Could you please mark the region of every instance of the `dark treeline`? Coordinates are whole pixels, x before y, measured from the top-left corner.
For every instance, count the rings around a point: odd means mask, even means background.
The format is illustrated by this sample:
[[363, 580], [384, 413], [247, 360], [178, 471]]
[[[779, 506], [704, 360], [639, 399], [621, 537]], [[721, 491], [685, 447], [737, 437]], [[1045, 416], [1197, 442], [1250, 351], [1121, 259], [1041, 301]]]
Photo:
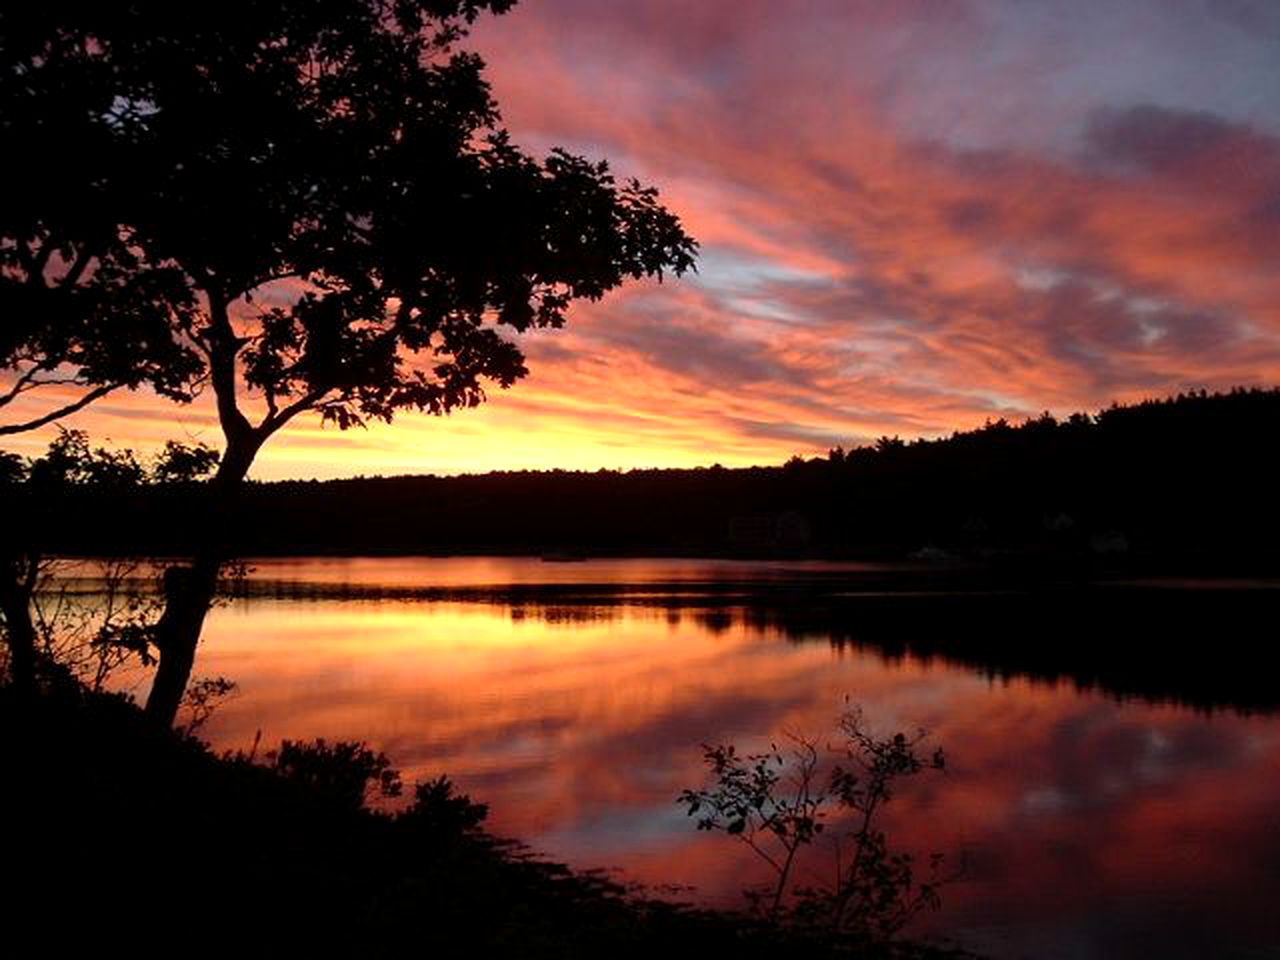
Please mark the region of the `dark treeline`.
[[[1271, 442], [1280, 430], [1280, 390], [1238, 389], [1226, 394], [1193, 393], [1059, 419], [1047, 414], [1017, 425], [1001, 420], [939, 440], [880, 439], [876, 444], [773, 467], [571, 472], [506, 472], [456, 477], [416, 476], [248, 484], [239, 522], [225, 527], [226, 547], [242, 555], [336, 553], [546, 552], [903, 558], [1086, 559], [1089, 563], [1237, 567], [1275, 566], [1280, 525]], [[112, 487], [108, 484], [64, 488], [50, 494], [28, 484], [24, 494], [55, 508], [29, 511], [42, 526], [39, 537], [52, 550], [93, 553], [182, 553], [204, 507], [198, 485]]]

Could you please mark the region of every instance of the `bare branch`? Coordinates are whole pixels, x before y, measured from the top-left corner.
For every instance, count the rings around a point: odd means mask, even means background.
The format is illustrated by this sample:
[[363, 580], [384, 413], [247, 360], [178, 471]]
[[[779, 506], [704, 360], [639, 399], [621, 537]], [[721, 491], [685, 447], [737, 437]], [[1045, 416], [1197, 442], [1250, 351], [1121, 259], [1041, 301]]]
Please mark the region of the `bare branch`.
[[0, 396], [0, 406], [4, 406], [13, 401], [16, 397], [40, 384], [34, 378], [43, 370], [49, 369], [49, 365], [42, 363], [37, 363], [30, 370], [19, 376], [12, 388]]
[[34, 419], [22, 422], [9, 424], [0, 424], [0, 436], [15, 434], [34, 430], [74, 413], [100, 398], [119, 388], [124, 384], [117, 383], [100, 386], [92, 389], [75, 401]]
[[333, 387], [315, 388], [298, 400], [275, 413], [269, 415], [262, 423], [259, 428], [268, 436], [283, 427], [287, 422], [300, 413], [312, 408], [332, 392]]

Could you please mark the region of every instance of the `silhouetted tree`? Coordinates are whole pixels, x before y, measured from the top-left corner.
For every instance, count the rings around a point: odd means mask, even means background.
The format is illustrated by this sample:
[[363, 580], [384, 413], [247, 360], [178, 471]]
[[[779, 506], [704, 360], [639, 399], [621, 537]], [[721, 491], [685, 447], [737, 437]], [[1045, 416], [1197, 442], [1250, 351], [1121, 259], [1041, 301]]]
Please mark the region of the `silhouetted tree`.
[[[597, 299], [627, 279], [683, 272], [692, 266], [695, 244], [648, 186], [614, 180], [606, 165], [556, 150], [542, 162], [520, 151], [502, 128], [478, 56], [454, 48], [478, 13], [509, 10], [510, 0], [353, 0], [185, 5], [143, 0], [123, 7], [75, 2], [7, 16], [5, 30], [22, 39], [7, 56], [23, 73], [14, 95], [25, 111], [61, 114], [85, 99], [76, 86], [103, 79], [107, 92], [81, 122], [96, 134], [125, 127], [143, 169], [110, 195], [125, 251], [136, 258], [134, 279], [145, 264], [176, 270], [193, 300], [158, 299], [172, 341], [194, 351], [206, 371], [226, 443], [214, 481], [221, 519], [201, 518], [194, 563], [169, 577], [167, 609], [156, 630], [161, 662], [147, 707], [159, 719], [173, 721], [223, 558], [216, 531], [262, 444], [294, 418], [309, 411], [343, 429], [408, 408], [440, 414], [482, 402], [485, 380], [507, 387], [526, 373], [520, 348], [499, 331], [560, 326], [573, 299]], [[70, 287], [80, 253], [61, 254], [52, 226], [47, 240], [12, 244], [11, 260], [28, 261], [27, 280], [47, 248], [57, 284]], [[90, 191], [96, 171], [63, 164], [77, 190]], [[246, 393], [261, 402], [256, 412], [245, 406]]]
[[[181, 269], [156, 257], [139, 242], [134, 222], [154, 178], [141, 112], [132, 108], [146, 93], [124, 76], [86, 30], [76, 28], [76, 3], [55, 11], [33, 6], [0, 8], [0, 151], [6, 158], [7, 189], [0, 210], [0, 417], [15, 405], [26, 412], [0, 422], [0, 437], [31, 431], [68, 416], [117, 389], [145, 386], [170, 399], [187, 402], [204, 369], [202, 358], [185, 337], [197, 301]], [[37, 631], [29, 603], [41, 576], [42, 556], [17, 530], [13, 514], [0, 519], [9, 528], [0, 548], [0, 625], [9, 653], [9, 674], [19, 688], [34, 684]], [[21, 457], [0, 453], [0, 482], [10, 486], [26, 479]], [[136, 469], [139, 465], [98, 459], [93, 468]]]

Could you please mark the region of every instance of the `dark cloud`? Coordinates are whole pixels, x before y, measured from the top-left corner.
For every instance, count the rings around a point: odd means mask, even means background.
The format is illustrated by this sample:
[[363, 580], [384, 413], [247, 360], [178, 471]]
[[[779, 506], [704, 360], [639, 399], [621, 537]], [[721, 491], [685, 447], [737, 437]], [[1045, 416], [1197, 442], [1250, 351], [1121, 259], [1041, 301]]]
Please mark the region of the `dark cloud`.
[[596, 343], [641, 354], [657, 366], [683, 377], [721, 386], [743, 386], [765, 382], [802, 382], [807, 379], [805, 371], [789, 366], [773, 354], [766, 343], [736, 334], [734, 327], [740, 323], [732, 307], [723, 303], [732, 296], [708, 292], [696, 311], [709, 316], [709, 320], [691, 319], [692, 305], [676, 298], [648, 300], [642, 304], [622, 307], [611, 314], [608, 321], [592, 326], [591, 337]]
[[1232, 122], [1208, 112], [1170, 109], [1152, 104], [1143, 104], [1122, 109], [1106, 108], [1095, 113], [1087, 125], [1085, 136], [1092, 158], [1119, 169], [1186, 176], [1212, 176], [1227, 186], [1240, 177], [1252, 180], [1261, 176], [1280, 179], [1280, 140], [1261, 133], [1251, 126]]
[[849, 442], [847, 434], [835, 434], [828, 430], [818, 429], [799, 424], [785, 424], [730, 418], [730, 423], [737, 429], [748, 436], [789, 441], [797, 449], [834, 445]]

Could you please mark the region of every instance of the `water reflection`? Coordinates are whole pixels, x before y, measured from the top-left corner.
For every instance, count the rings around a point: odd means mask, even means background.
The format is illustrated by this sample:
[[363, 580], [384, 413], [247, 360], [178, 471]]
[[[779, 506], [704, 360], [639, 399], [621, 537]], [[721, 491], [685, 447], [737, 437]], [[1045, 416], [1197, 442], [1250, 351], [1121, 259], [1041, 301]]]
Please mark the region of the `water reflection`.
[[721, 634], [740, 624], [796, 642], [825, 641], [838, 647], [871, 650], [891, 660], [907, 654], [977, 669], [990, 678], [1026, 677], [1155, 702], [1173, 702], [1205, 710], [1273, 711], [1280, 708], [1280, 691], [1265, 672], [1250, 669], [1267, 634], [1258, 625], [1273, 623], [1280, 606], [1280, 583], [1203, 584], [1192, 581], [1025, 589], [999, 589], [964, 571], [942, 574], [927, 568], [850, 564], [681, 560], [597, 561], [581, 565], [542, 564], [527, 558], [464, 558], [456, 570], [452, 560], [328, 560], [308, 579], [304, 561], [266, 561], [240, 589], [245, 597], [291, 601], [394, 602], [461, 602], [494, 606], [514, 618], [566, 624], [613, 621], [628, 607], [661, 608], [673, 625], [689, 617], [704, 631]]
[[[616, 866], [641, 883], [695, 885], [701, 898], [730, 904], [757, 867], [748, 854], [719, 837], [697, 834], [674, 800], [682, 788], [703, 782], [699, 743], [730, 740], [748, 748], [783, 730], [828, 732], [847, 695], [862, 704], [881, 732], [924, 725], [949, 752], [950, 772], [904, 792], [886, 811], [885, 827], [909, 849], [968, 851], [970, 880], [947, 889], [944, 910], [923, 925], [998, 956], [1223, 956], [1233, 947], [1277, 945], [1272, 905], [1280, 887], [1280, 724], [1269, 712], [1277, 696], [1255, 669], [1218, 663], [1228, 631], [1219, 621], [1214, 666], [1190, 648], [1187, 631], [1213, 622], [1209, 607], [1174, 593], [1154, 604], [1058, 605], [1036, 613], [1035, 601], [860, 596], [855, 606], [825, 586], [806, 603], [745, 604], [726, 590], [677, 604], [666, 587], [708, 579], [705, 569], [615, 581], [651, 589], [606, 605], [570, 595], [576, 586], [607, 582], [594, 565], [526, 565], [528, 589], [548, 567], [562, 593], [467, 602], [394, 595], [417, 587], [410, 560], [406, 565], [396, 582], [381, 582], [376, 565], [348, 582], [333, 568], [262, 569], [253, 594], [213, 613], [197, 672], [237, 678], [242, 692], [206, 728], [218, 746], [246, 746], [260, 728], [267, 742], [286, 737], [364, 738], [393, 756], [409, 778], [446, 771], [493, 807], [495, 827], [582, 866]], [[1139, 624], [1168, 656], [1121, 657], [1114, 646]], [[269, 583], [345, 584], [344, 592], [281, 591]], [[827, 574], [777, 571], [766, 578], [795, 585]], [[1270, 601], [1241, 593], [1233, 610]], [[1233, 701], [1228, 685], [1234, 672], [1244, 693]], [[476, 587], [474, 572], [453, 586]]]

